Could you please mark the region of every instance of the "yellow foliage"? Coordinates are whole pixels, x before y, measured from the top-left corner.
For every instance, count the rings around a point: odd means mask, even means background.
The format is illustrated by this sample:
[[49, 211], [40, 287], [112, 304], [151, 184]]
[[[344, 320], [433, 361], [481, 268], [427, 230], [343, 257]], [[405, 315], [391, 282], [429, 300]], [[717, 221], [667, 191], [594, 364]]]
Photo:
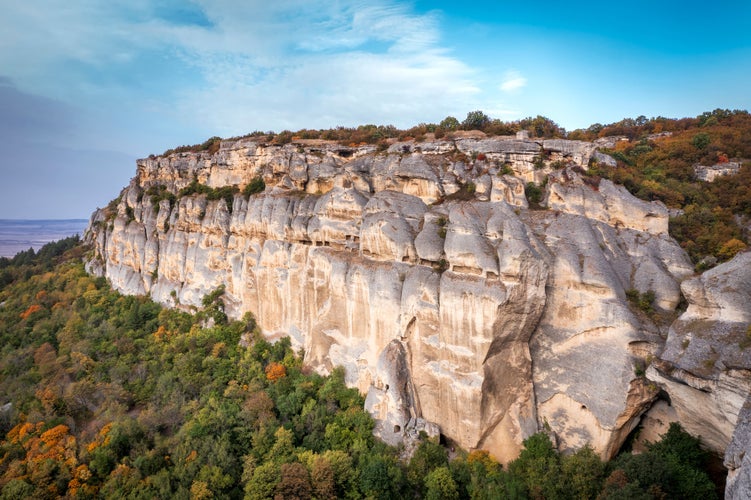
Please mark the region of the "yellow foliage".
[[176, 332], [167, 329], [164, 325], [160, 325], [155, 333], [153, 334], [155, 339], [160, 342], [168, 342], [171, 338], [175, 336]]
[[163, 326], [165, 325], [160, 325], [157, 330], [153, 335], [157, 341], [161, 341], [165, 340], [168, 334], [167, 329]]
[[478, 449], [470, 452], [467, 458], [467, 463], [472, 464], [476, 462], [482, 464], [486, 469], [493, 466], [498, 465], [498, 463], [489, 455], [488, 451]]
[[86, 464], [77, 466], [74, 472], [74, 477], [68, 482], [68, 495], [74, 498], [82, 488], [85, 492], [93, 495], [97, 490], [93, 487], [86, 484], [92, 476], [92, 473]]
[[747, 245], [743, 242], [735, 238], [732, 238], [723, 244], [718, 253], [718, 256], [723, 259], [730, 259], [740, 252], [746, 249]]
[[223, 342], [218, 342], [213, 345], [212, 352], [212, 357], [219, 357], [225, 354], [226, 352], [226, 344]]
[[4, 481], [16, 478], [23, 479], [40, 471], [48, 468], [47, 461], [56, 462], [60, 468], [71, 470], [77, 466], [77, 448], [75, 436], [70, 435], [68, 426], [60, 424], [41, 433], [44, 422], [34, 424], [28, 423], [20, 424], [12, 429], [7, 436], [8, 440], [22, 445], [26, 452], [24, 458], [14, 461], [3, 475]]
[[101, 446], [105, 446], [110, 443], [110, 438], [109, 433], [112, 427], [112, 423], [107, 423], [98, 431], [96, 436], [94, 440], [88, 444], [86, 448], [89, 453], [93, 452], [97, 447]]
[[75, 478], [83, 482], [87, 482], [91, 478], [92, 474], [87, 465], [83, 464], [77, 467], [75, 471]]
[[34, 424], [27, 422], [17, 425], [7, 433], [7, 439], [12, 443], [20, 443], [26, 436], [35, 432], [39, 428], [36, 428]]
[[190, 491], [190, 496], [191, 500], [200, 500], [212, 498], [214, 497], [213, 492], [209, 488], [207, 482], [203, 481], [194, 481], [191, 486]]
[[68, 483], [68, 493], [71, 497], [75, 498], [77, 495], [78, 491], [82, 485], [81, 481], [76, 478], [72, 478]]
[[109, 433], [112, 427], [112, 423], [111, 422], [106, 424], [101, 428], [97, 435], [104, 439], [104, 445], [108, 444], [109, 440]]
[[56, 443], [68, 433], [69, 429], [66, 425], [60, 424], [42, 433], [40, 437], [42, 441], [48, 444], [52, 444]]

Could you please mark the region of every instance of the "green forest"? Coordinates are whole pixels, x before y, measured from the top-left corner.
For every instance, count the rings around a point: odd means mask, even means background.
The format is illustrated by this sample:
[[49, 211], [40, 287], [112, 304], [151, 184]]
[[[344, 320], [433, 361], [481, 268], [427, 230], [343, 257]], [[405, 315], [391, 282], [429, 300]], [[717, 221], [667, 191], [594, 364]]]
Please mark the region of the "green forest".
[[[626, 187], [633, 195], [648, 201], [659, 200], [670, 208], [678, 210], [670, 221], [670, 233], [690, 255], [700, 271], [717, 261], [726, 261], [748, 246], [748, 227], [751, 221], [751, 115], [745, 111], [714, 110], [692, 119], [673, 120], [661, 119], [626, 120], [600, 129], [595, 127], [586, 132], [572, 133], [568, 136], [588, 140], [615, 135], [623, 136], [629, 140], [619, 141], [613, 150], [608, 151], [617, 161], [617, 167], [594, 164], [590, 165], [587, 175], [607, 178]], [[738, 173], [717, 178], [712, 182], [696, 180], [694, 165], [708, 166], [725, 164], [732, 160], [740, 164]], [[708, 256], [714, 258], [708, 261], [701, 262]]]
[[85, 250], [76, 237], [0, 260], [0, 435], [0, 499], [91, 498], [235, 498], [258, 499], [408, 498], [449, 499], [544, 498], [552, 499], [715, 498], [719, 491], [706, 472], [709, 457], [698, 442], [675, 425], [644, 454], [625, 453], [604, 464], [588, 446], [571, 455], [560, 455], [545, 432], [529, 437], [519, 458], [504, 468], [483, 451], [452, 450], [424, 436], [411, 458], [405, 458], [403, 449], [387, 446], [372, 435], [374, 421], [363, 409], [363, 396], [346, 386], [342, 369], [324, 377], [307, 369], [286, 338], [271, 344], [262, 338], [251, 315], [233, 322], [224, 314], [221, 288], [203, 298], [203, 307], [194, 314], [164, 308], [144, 297], [124, 296], [112, 290], [105, 279], [87, 275], [81, 262]]

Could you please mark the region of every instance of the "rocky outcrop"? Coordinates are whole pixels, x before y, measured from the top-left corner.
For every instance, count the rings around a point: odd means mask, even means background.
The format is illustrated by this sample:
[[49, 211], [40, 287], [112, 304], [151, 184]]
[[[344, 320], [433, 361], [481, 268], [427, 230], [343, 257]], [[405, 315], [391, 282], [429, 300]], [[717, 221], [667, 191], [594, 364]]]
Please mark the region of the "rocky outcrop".
[[694, 168], [695, 174], [697, 179], [708, 182], [712, 182], [718, 177], [737, 174], [740, 170], [742, 163], [733, 161], [734, 162], [729, 162], [721, 163], [709, 166], [697, 165]]
[[725, 453], [724, 463], [728, 470], [725, 498], [729, 500], [741, 500], [751, 498], [751, 399], [747, 399], [740, 413], [733, 437]]
[[595, 150], [591, 157], [591, 159], [599, 164], [609, 167], [613, 168], [617, 167], [617, 163], [616, 159], [609, 155]]
[[633, 198], [623, 186], [616, 186], [610, 181], [578, 175], [574, 170], [566, 168], [550, 175], [551, 182], [548, 192], [547, 206], [552, 209], [583, 216], [588, 219], [598, 220], [614, 227], [622, 227], [652, 234], [661, 235], [668, 235], [668, 210], [662, 203], [646, 202]]
[[751, 253], [742, 253], [730, 261], [682, 283], [682, 290], [689, 307], [670, 327], [667, 340], [658, 360], [647, 371], [648, 377], [659, 385], [669, 396], [678, 420], [687, 431], [698, 436], [709, 449], [725, 457], [725, 464], [729, 471], [726, 498], [747, 498], [751, 492], [751, 468], [747, 453], [751, 452], [750, 428], [751, 360]]
[[[625, 293], [654, 291], [656, 311], [668, 315], [681, 301], [681, 282], [694, 272], [688, 257], [667, 234], [668, 214], [664, 205], [637, 200], [624, 189], [585, 173], [598, 144], [561, 140], [536, 142], [522, 138], [462, 138], [455, 140], [395, 143], [383, 151], [372, 146], [346, 147], [332, 143], [269, 145], [249, 139], [222, 142], [219, 152], [182, 153], [139, 160], [137, 173], [114, 210], [94, 213], [87, 237], [95, 248], [87, 269], [107, 277], [116, 289], [132, 294], [145, 294], [175, 308], [199, 305], [203, 296], [224, 284], [226, 310], [233, 318], [252, 311], [266, 336], [289, 335], [297, 346], [305, 348], [305, 362], [322, 373], [343, 365], [348, 383], [367, 395], [366, 406], [377, 420], [376, 433], [392, 444], [421, 429], [439, 433], [464, 448], [485, 448], [504, 463], [517, 456], [524, 438], [544, 427], [556, 433], [561, 449], [574, 449], [590, 442], [603, 457], [611, 457], [657, 397], [658, 388], [638, 371], [661, 352], [665, 343], [662, 329], [629, 302]], [[709, 283], [684, 281], [683, 292], [692, 305], [670, 331], [663, 361], [676, 367], [671, 373], [649, 370], [670, 394], [678, 371], [713, 380], [718, 393], [732, 408], [725, 422], [704, 419], [718, 430], [716, 448], [729, 442], [744, 387], [734, 392], [729, 386], [743, 378], [735, 358], [710, 340], [696, 341], [696, 349], [713, 347], [727, 369], [715, 378], [674, 354], [692, 320], [733, 300], [700, 293]], [[266, 182], [265, 192], [229, 198], [179, 194], [194, 181], [212, 188], [235, 185], [241, 188], [260, 176]], [[544, 186], [543, 210], [531, 210], [524, 191], [529, 181]], [[679, 408], [680, 388], [672, 402], [682, 422], [691, 414]], [[739, 311], [733, 321], [747, 321]]]

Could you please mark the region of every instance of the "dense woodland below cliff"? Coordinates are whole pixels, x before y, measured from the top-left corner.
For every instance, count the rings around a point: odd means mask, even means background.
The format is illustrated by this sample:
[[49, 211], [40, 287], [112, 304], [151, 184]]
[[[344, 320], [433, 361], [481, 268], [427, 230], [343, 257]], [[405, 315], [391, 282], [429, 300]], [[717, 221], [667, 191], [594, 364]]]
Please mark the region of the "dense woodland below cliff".
[[675, 426], [647, 452], [635, 456], [627, 451], [605, 465], [588, 446], [567, 457], [557, 453], [545, 432], [528, 437], [520, 457], [504, 469], [485, 452], [450, 449], [424, 435], [411, 458], [403, 459], [404, 450], [380, 443], [372, 434], [374, 421], [363, 409], [363, 397], [345, 385], [341, 369], [322, 377], [306, 369], [285, 338], [273, 344], [262, 339], [251, 317], [229, 322], [223, 311], [221, 289], [205, 297], [202, 309], [192, 314], [164, 308], [146, 298], [120, 295], [110, 289], [105, 279], [87, 276], [80, 261], [85, 250], [75, 237], [0, 261], [3, 279], [0, 291], [0, 433], [0, 499], [36, 498], [392, 498], [400, 496], [435, 499], [468, 498], [714, 498], [717, 490], [705, 471], [709, 457], [696, 440]]

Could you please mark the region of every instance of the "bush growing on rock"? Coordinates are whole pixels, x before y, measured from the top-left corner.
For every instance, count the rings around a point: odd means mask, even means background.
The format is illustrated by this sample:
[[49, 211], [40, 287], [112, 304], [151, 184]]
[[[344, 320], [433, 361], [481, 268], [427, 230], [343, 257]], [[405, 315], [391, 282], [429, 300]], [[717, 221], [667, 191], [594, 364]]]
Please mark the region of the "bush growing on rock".
[[525, 195], [528, 201], [530, 208], [537, 209], [541, 208], [540, 203], [543, 197], [543, 190], [533, 182], [528, 182], [525, 186]]
[[260, 193], [265, 190], [265, 182], [261, 176], [257, 176], [248, 183], [243, 190], [243, 196], [248, 197], [254, 194]]

